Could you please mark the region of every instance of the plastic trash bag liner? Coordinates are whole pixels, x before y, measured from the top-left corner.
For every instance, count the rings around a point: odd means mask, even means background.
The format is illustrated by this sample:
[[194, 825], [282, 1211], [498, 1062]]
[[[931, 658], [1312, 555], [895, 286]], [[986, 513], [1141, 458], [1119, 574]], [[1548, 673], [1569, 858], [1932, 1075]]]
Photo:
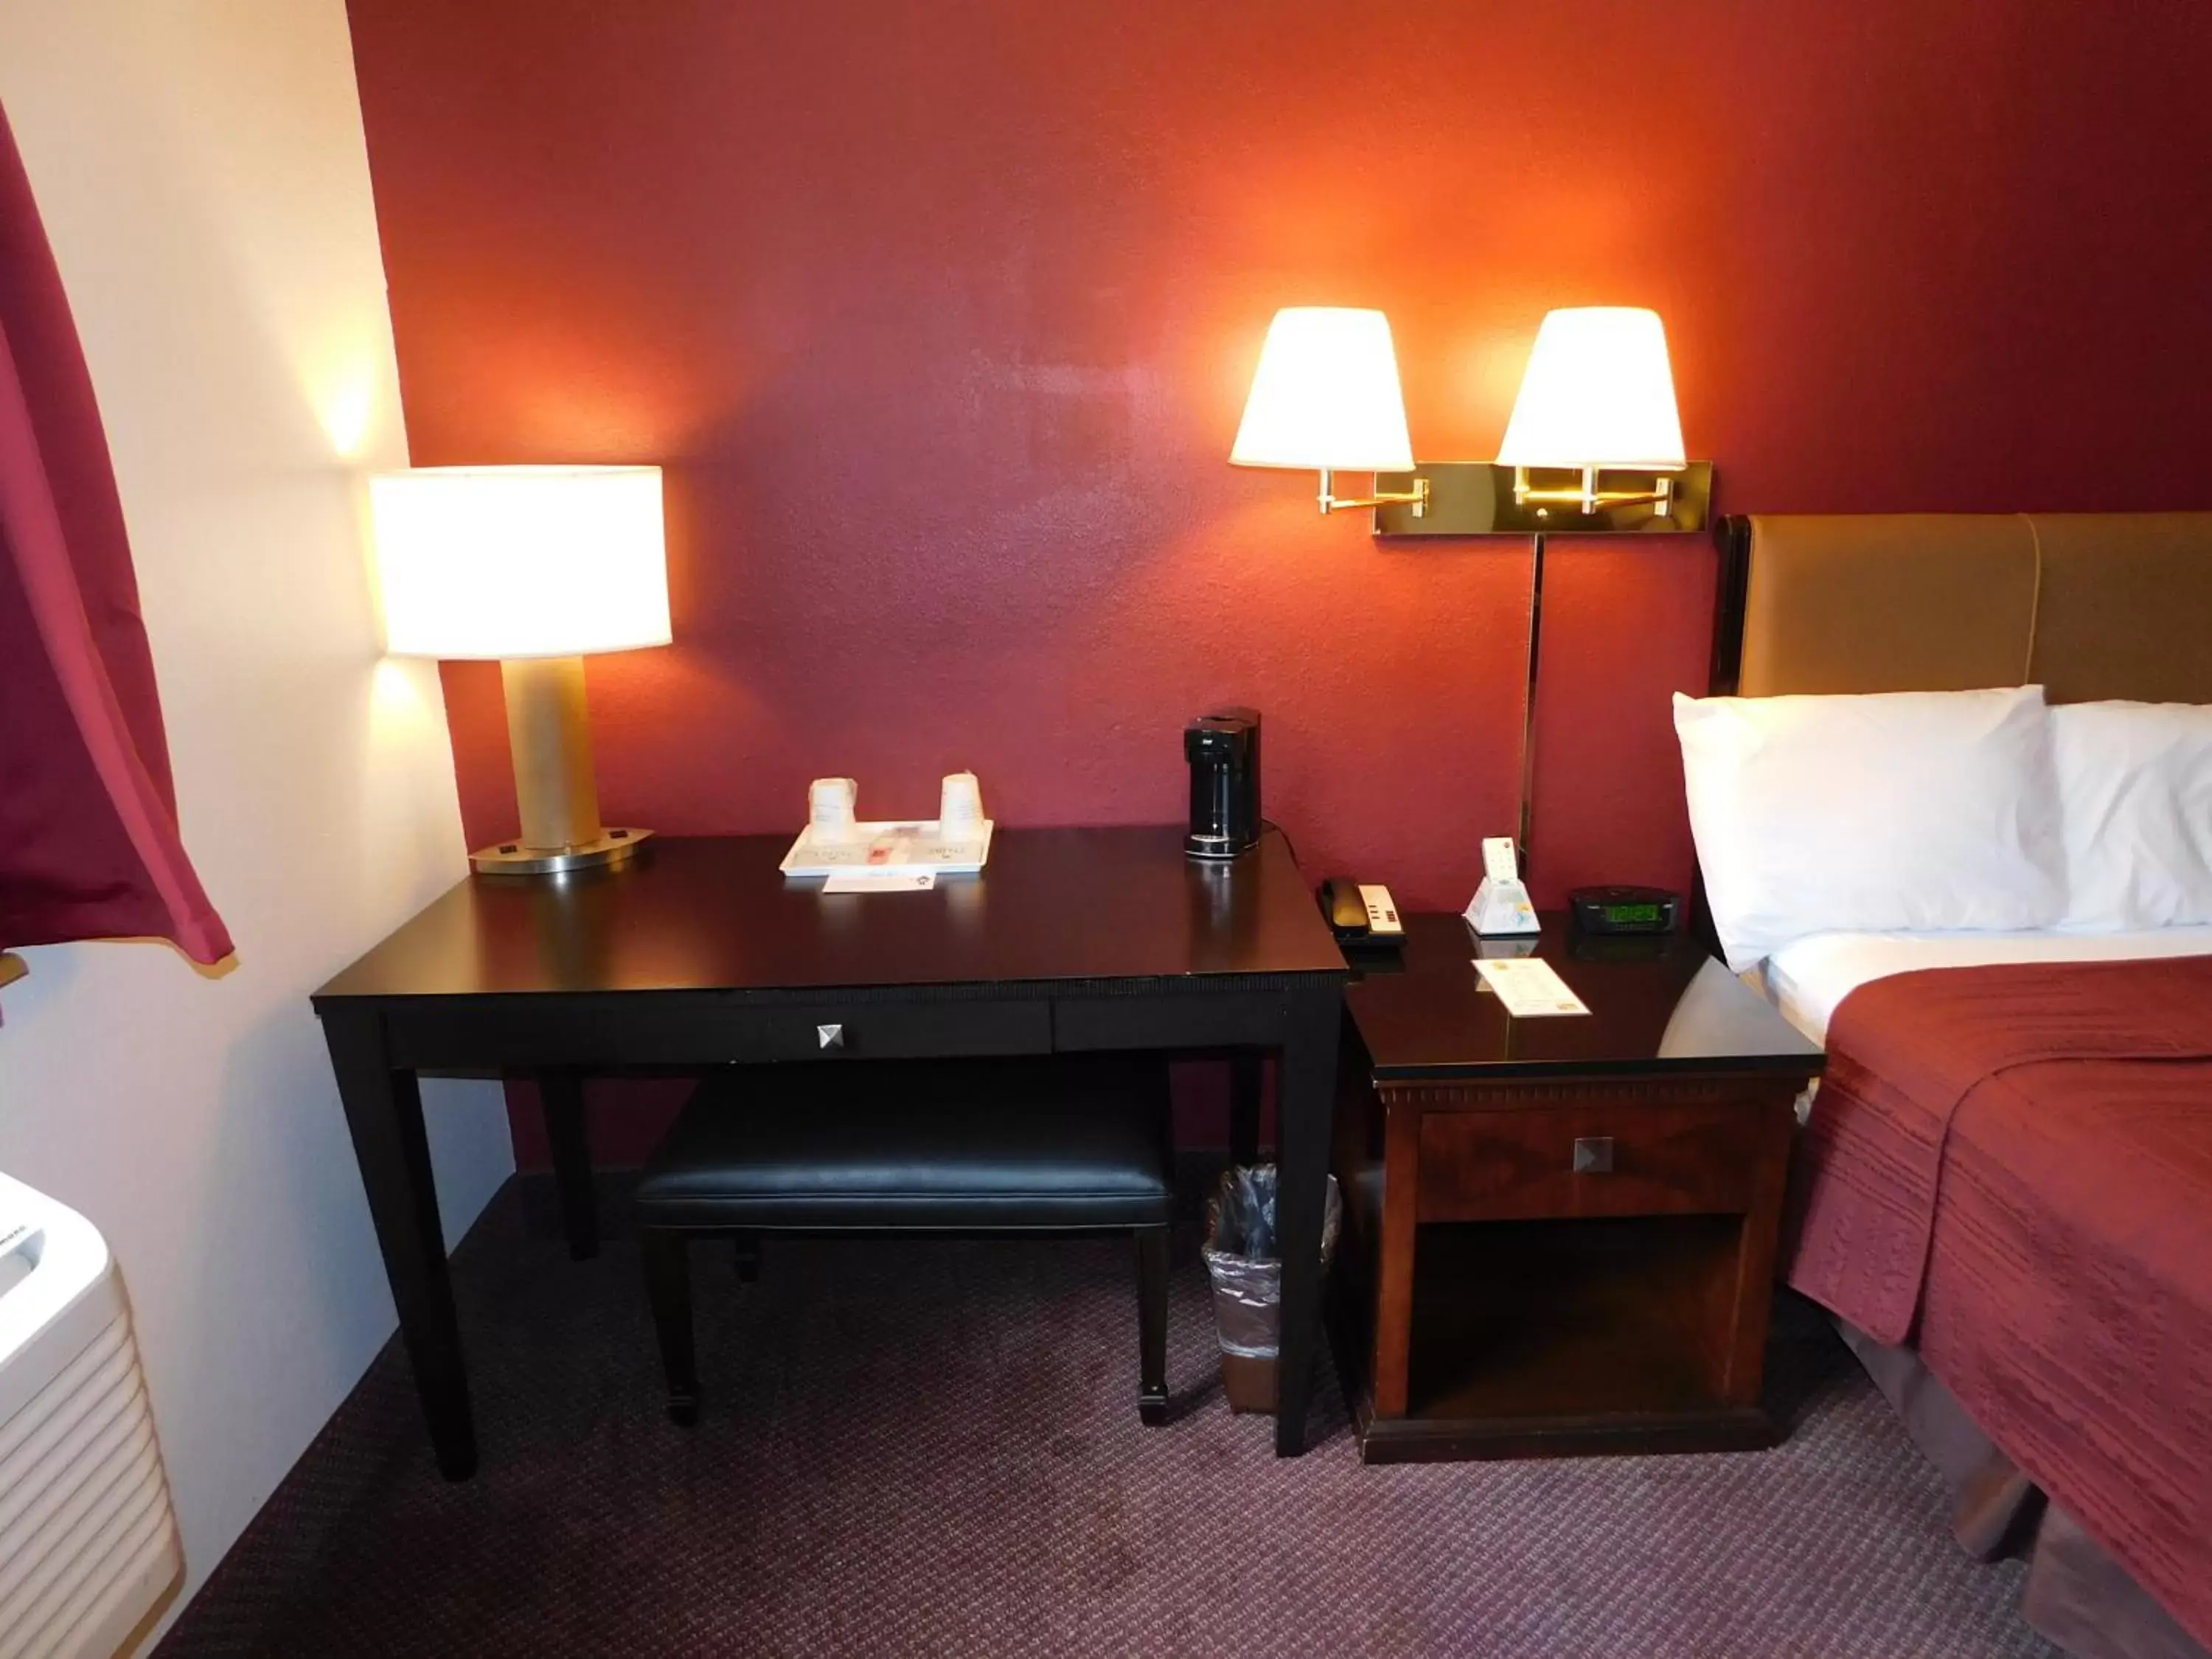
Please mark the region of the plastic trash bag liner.
[[[1215, 1195], [1209, 1200], [1206, 1232], [1201, 1253], [1212, 1283], [1219, 1343], [1223, 1352], [1247, 1358], [1276, 1359], [1279, 1350], [1281, 1267], [1276, 1240], [1279, 1172], [1273, 1164], [1236, 1167], [1224, 1172]], [[1341, 1198], [1334, 1176], [1328, 1180], [1324, 1213], [1322, 1262], [1332, 1258], [1341, 1220]]]

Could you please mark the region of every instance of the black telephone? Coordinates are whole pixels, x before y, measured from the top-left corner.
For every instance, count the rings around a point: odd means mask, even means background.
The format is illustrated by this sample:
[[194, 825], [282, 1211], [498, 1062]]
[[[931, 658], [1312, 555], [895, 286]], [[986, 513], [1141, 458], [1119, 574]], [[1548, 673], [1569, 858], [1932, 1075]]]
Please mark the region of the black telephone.
[[1318, 892], [1319, 904], [1339, 942], [1396, 945], [1403, 942], [1404, 927], [1395, 902], [1385, 886], [1372, 884], [1362, 885], [1340, 877], [1324, 880]]

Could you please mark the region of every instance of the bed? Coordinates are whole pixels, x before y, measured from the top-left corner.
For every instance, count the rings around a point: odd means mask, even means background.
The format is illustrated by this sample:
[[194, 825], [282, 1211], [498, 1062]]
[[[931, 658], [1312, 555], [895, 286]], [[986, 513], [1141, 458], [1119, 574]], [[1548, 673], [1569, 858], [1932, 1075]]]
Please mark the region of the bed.
[[2003, 933], [1882, 932], [1818, 933], [1794, 941], [1766, 958], [1757, 971], [1756, 987], [1802, 1033], [1823, 1044], [1834, 1012], [1850, 993], [1871, 981], [1909, 972], [2021, 963], [2073, 963], [2212, 955], [2212, 926], [2183, 926], [2107, 933], [2084, 933], [2054, 929]]
[[[1847, 1340], [1950, 1486], [1958, 1540], [1984, 1557], [2019, 1551], [2031, 1561], [2024, 1613], [2044, 1635], [2088, 1659], [2201, 1659], [2212, 1650], [2212, 925], [2138, 930], [1844, 931], [1795, 939], [1765, 957], [1749, 975], [1831, 1057], [1800, 1146], [1786, 1277], [1834, 1315]], [[1711, 690], [1741, 698], [2045, 685], [2050, 702], [2212, 702], [2212, 513], [2173, 514], [1774, 516], [1727, 520]]]

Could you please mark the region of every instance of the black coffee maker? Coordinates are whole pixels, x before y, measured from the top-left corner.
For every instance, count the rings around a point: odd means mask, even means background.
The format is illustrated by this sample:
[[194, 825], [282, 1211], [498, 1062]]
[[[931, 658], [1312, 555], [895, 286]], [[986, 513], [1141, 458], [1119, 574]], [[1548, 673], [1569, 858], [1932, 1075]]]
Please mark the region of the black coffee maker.
[[1250, 708], [1231, 708], [1192, 720], [1185, 730], [1185, 751], [1190, 771], [1189, 830], [1185, 848], [1191, 858], [1212, 860], [1233, 859], [1255, 844], [1261, 830], [1261, 715]]

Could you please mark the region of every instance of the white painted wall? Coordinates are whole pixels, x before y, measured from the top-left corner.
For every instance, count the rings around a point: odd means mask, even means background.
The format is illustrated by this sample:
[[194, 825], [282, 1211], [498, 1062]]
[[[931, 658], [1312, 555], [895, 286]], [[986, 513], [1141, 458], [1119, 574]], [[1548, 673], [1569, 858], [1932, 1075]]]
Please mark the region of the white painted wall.
[[[112, 1242], [131, 1295], [194, 1587], [214, 1566], [394, 1328], [394, 1316], [308, 992], [465, 871], [439, 683], [428, 665], [381, 661], [359, 531], [358, 472], [404, 463], [392, 346], [343, 0], [232, 0], [187, 6], [118, 0], [0, 0], [0, 88], [70, 295], [107, 429], [156, 663], [188, 849], [239, 946], [234, 969], [210, 978], [162, 945], [110, 944], [28, 951], [31, 977], [6, 993], [0, 1039], [0, 1167], [88, 1214]], [[427, 1091], [449, 1240], [459, 1235], [513, 1167], [496, 1085], [453, 1083]]]

